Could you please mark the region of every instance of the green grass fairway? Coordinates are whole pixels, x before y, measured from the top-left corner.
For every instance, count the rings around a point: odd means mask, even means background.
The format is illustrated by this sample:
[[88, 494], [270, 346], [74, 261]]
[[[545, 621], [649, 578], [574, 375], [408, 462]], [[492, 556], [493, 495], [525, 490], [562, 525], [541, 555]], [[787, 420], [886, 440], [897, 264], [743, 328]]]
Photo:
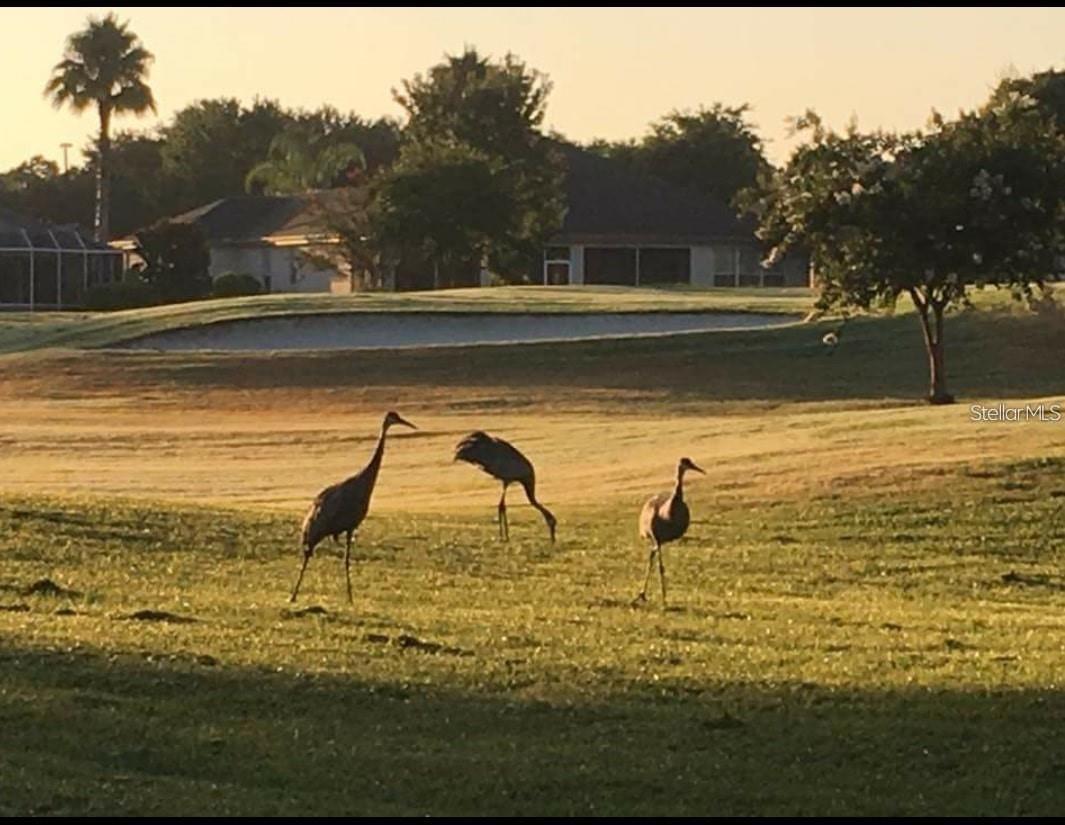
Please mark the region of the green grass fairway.
[[[988, 301], [948, 320], [948, 372], [958, 405], [924, 406], [925, 360], [913, 315], [854, 320], [831, 356], [819, 342], [827, 323], [655, 339], [362, 353], [158, 353], [87, 349], [95, 333], [55, 349], [57, 327], [102, 321], [56, 317], [48, 335], [23, 337], [0, 367], [0, 815], [1055, 815], [1065, 807], [1057, 726], [1065, 716], [1065, 421], [972, 422], [969, 405], [1065, 404], [1065, 320]], [[355, 547], [355, 605], [346, 604], [340, 547], [324, 543], [310, 566], [295, 607], [286, 602], [299, 567], [298, 522], [315, 492], [366, 463], [384, 410], [395, 407], [421, 428], [390, 439], [372, 509]], [[539, 516], [512, 490], [509, 545], [496, 540], [497, 483], [450, 457], [456, 440], [477, 427], [514, 440], [537, 464], [539, 496], [559, 517], [559, 542], [552, 547]], [[635, 528], [641, 501], [668, 486], [682, 454], [708, 469], [686, 489], [694, 520], [686, 538], [665, 550], [671, 602], [631, 606], [648, 562]], [[618, 292], [616, 305], [645, 298]]]

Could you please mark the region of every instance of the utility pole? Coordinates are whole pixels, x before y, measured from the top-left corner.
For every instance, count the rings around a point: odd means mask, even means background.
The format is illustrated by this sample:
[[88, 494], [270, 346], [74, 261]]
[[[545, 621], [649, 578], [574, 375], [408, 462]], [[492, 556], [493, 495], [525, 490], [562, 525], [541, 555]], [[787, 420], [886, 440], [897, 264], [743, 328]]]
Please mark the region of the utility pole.
[[72, 147], [72, 143], [66, 142], [60, 144], [63, 151], [64, 169], [64, 174], [69, 173], [68, 149]]

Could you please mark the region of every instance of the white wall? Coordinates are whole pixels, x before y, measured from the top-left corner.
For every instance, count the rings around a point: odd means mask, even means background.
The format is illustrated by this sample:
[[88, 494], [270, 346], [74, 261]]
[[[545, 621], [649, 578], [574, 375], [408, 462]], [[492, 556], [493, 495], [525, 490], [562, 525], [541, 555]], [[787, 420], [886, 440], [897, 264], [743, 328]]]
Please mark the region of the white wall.
[[706, 287], [713, 286], [714, 280], [714, 260], [712, 246], [694, 245], [690, 247], [690, 281], [692, 285]]
[[584, 245], [570, 245], [570, 270], [569, 275], [571, 284], [579, 285], [584, 283]]
[[211, 246], [209, 272], [212, 279], [227, 272], [241, 273], [253, 275], [264, 284], [269, 277], [270, 292], [329, 292], [331, 279], [335, 273], [330, 269], [319, 269], [308, 263], [298, 247], [282, 247], [260, 246], [253, 247]]

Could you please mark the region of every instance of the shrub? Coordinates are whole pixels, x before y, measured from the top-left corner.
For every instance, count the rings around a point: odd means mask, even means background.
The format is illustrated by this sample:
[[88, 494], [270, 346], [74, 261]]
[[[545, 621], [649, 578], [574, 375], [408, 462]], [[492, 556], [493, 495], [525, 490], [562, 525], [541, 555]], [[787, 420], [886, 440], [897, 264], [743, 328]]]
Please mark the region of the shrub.
[[218, 298], [234, 297], [261, 294], [262, 289], [259, 280], [253, 276], [245, 273], [226, 272], [213, 280], [212, 296]]
[[211, 282], [208, 272], [210, 254], [202, 231], [197, 225], [163, 221], [137, 233], [136, 240], [139, 254], [147, 264], [141, 273], [141, 278], [154, 286], [163, 301], [169, 303], [206, 297], [211, 292]]

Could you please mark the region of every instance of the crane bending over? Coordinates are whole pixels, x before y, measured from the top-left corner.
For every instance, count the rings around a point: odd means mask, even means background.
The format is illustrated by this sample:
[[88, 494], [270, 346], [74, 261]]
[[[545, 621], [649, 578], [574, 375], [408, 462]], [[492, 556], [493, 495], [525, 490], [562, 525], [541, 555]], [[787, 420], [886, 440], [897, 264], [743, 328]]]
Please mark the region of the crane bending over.
[[684, 473], [689, 470], [705, 474], [703, 470], [697, 466], [688, 458], [684, 456], [678, 463], [676, 483], [672, 495], [659, 494], [652, 497], [645, 503], [640, 514], [639, 529], [640, 536], [653, 541], [647, 573], [643, 587], [633, 603], [646, 601], [646, 594], [655, 560], [657, 555], [661, 583], [663, 606], [666, 602], [666, 583], [662, 549], [662, 545], [680, 538], [685, 534], [690, 522], [689, 510], [683, 498]]
[[414, 429], [418, 428], [393, 411], [389, 411], [384, 418], [376, 449], [369, 463], [358, 474], [322, 490], [314, 500], [303, 521], [301, 541], [304, 555], [300, 572], [289, 602], [295, 602], [304, 573], [315, 548], [324, 538], [331, 536], [335, 543], [342, 533], [346, 533], [345, 570], [347, 582], [347, 594], [349, 603], [353, 602], [350, 569], [352, 537], [368, 513], [371, 498], [383, 458], [386, 436], [390, 426], [400, 424]]
[[548, 527], [552, 543], [555, 541], [557, 520], [551, 512], [535, 498], [535, 473], [532, 463], [515, 447], [505, 440], [491, 436], [481, 431], [468, 434], [457, 446], [454, 460], [467, 462], [477, 467], [503, 483], [502, 495], [498, 505], [498, 516], [500, 539], [509, 540], [509, 528], [507, 520], [505, 500], [508, 486], [513, 483], [518, 483], [522, 486], [531, 505], [541, 513]]

